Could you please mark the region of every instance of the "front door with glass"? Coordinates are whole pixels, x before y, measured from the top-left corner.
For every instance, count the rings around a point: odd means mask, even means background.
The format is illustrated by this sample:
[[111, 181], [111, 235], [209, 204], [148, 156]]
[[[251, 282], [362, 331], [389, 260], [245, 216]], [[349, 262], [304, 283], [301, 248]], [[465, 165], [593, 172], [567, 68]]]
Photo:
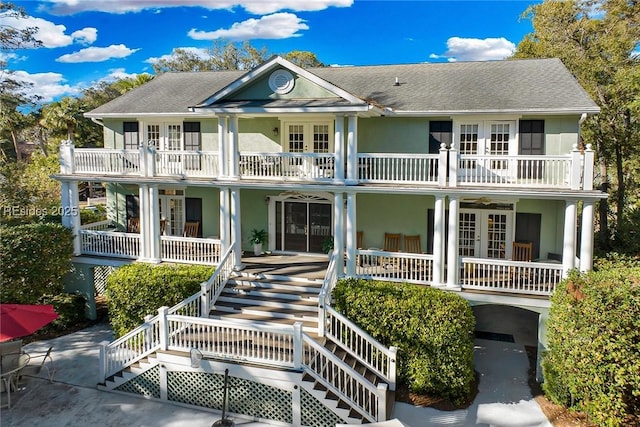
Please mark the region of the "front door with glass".
[[296, 252], [302, 252], [321, 253], [324, 239], [331, 238], [332, 232], [332, 203], [297, 201], [277, 201], [276, 206], [276, 250]]

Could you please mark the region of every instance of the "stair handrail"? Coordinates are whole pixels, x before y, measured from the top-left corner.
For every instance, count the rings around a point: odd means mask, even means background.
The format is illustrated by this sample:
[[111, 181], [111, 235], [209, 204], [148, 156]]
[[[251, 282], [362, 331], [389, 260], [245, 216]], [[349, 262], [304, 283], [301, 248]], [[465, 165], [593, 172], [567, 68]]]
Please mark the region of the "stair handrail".
[[[104, 382], [108, 377], [138, 361], [160, 349], [160, 324], [159, 315], [145, 317], [144, 323], [121, 337], [111, 342], [102, 342], [100, 346], [100, 382]], [[232, 269], [227, 266], [229, 260], [233, 261], [234, 244], [231, 244], [218, 266], [207, 281], [202, 283], [200, 291], [173, 306], [167, 310], [167, 314], [172, 314], [199, 317], [204, 317], [208, 315], [209, 309], [203, 310], [204, 307], [208, 307], [214, 303], [229, 278]], [[202, 303], [203, 298], [208, 299], [209, 303]], [[213, 295], [211, 290], [216, 290]]]
[[326, 316], [325, 307], [330, 304], [331, 293], [338, 279], [337, 265], [336, 261], [337, 257], [337, 249], [334, 249], [330, 256], [328, 266], [318, 298], [318, 336], [323, 338], [326, 324]]
[[387, 383], [390, 391], [395, 391], [397, 378], [396, 376], [397, 366], [397, 347], [393, 346], [388, 348], [370, 335], [346, 317], [334, 309], [330, 306], [325, 307], [327, 319], [325, 327], [325, 336], [330, 339], [346, 351]]
[[199, 294], [200, 302], [200, 317], [207, 317], [212, 307], [217, 300], [234, 270], [234, 251], [235, 243], [232, 243], [224, 254], [210, 278], [205, 282], [201, 283], [201, 290]]
[[381, 383], [376, 386], [308, 335], [302, 332], [303, 350], [303, 356], [302, 367], [304, 371], [337, 396], [349, 403], [350, 407], [370, 422], [384, 421], [388, 419], [386, 413], [387, 403], [387, 384]]

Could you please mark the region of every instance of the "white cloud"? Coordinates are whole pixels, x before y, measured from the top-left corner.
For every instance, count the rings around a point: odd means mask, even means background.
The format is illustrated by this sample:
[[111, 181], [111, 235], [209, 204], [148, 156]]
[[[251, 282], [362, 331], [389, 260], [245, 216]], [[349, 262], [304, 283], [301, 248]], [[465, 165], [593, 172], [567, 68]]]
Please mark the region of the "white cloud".
[[309, 29], [302, 19], [291, 13], [278, 13], [255, 19], [251, 19], [241, 22], [233, 24], [231, 28], [227, 29], [221, 29], [209, 32], [192, 29], [187, 34], [195, 40], [213, 40], [222, 38], [234, 41], [241, 41], [253, 39], [283, 39], [302, 36], [298, 30], [305, 30]]
[[31, 74], [25, 71], [16, 71], [12, 74], [12, 78], [33, 85], [25, 88], [25, 92], [30, 95], [36, 95], [41, 97], [41, 102], [45, 103], [52, 102], [55, 98], [66, 95], [74, 96], [80, 94], [80, 89], [71, 86], [65, 83], [66, 81], [62, 74], [50, 72], [44, 73], [37, 73]]
[[325, 9], [329, 7], [348, 7], [352, 5], [354, 0], [243, 0], [156, 0], [152, 2], [147, 0], [49, 0], [46, 5], [40, 7], [47, 12], [59, 15], [69, 15], [86, 11], [100, 11], [110, 13], [119, 13], [136, 12], [147, 9], [155, 9], [175, 7], [201, 7], [209, 10], [230, 9], [234, 7], [241, 7], [251, 13], [262, 15], [270, 14], [285, 9], [296, 11], [316, 11]]
[[91, 44], [95, 42], [97, 38], [97, 29], [92, 27], [87, 27], [83, 29], [73, 32], [72, 35], [73, 39], [79, 43], [84, 44]]
[[115, 69], [111, 69], [109, 70], [109, 74], [101, 79], [99, 80], [104, 81], [115, 81], [113, 80], [132, 78], [136, 78], [138, 74], [136, 73], [127, 73], [124, 68], [117, 68]]
[[434, 54], [430, 54], [430, 59], [439, 59], [446, 58], [449, 62], [458, 61], [474, 61], [501, 60], [511, 56], [515, 50], [516, 45], [503, 37], [497, 38], [488, 38], [484, 39], [470, 38], [452, 37], [447, 40], [448, 51], [442, 55]]
[[151, 57], [144, 61], [144, 62], [148, 63], [153, 64], [160, 60], [170, 60], [175, 57], [174, 53], [176, 49], [178, 49], [192, 53], [199, 57], [199, 58], [206, 59], [210, 57], [210, 55], [207, 49], [192, 47], [182, 47], [178, 48], [174, 48], [172, 53], [164, 55], [160, 57]]
[[93, 62], [102, 62], [114, 58], [124, 58], [141, 49], [131, 49], [122, 44], [118, 45], [113, 45], [106, 47], [90, 47], [68, 54], [63, 55], [56, 59], [57, 62], [70, 63]]
[[66, 26], [48, 21], [44, 19], [34, 17], [20, 18], [10, 17], [8, 13], [0, 14], [0, 26], [10, 26], [19, 30], [34, 27], [38, 29], [33, 38], [41, 41], [44, 47], [51, 48], [68, 46], [72, 44], [76, 41], [89, 44], [94, 42], [97, 37], [97, 29], [89, 27], [74, 32], [70, 35], [66, 33], [67, 29]]

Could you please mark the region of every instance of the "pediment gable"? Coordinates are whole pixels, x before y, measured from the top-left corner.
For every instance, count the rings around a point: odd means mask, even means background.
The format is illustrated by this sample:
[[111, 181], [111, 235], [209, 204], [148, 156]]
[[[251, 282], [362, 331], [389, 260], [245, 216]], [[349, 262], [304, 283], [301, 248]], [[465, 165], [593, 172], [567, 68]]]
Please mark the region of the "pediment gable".
[[238, 108], [245, 106], [277, 106], [281, 108], [288, 106], [308, 105], [363, 106], [367, 105], [366, 101], [340, 88], [312, 73], [276, 55], [263, 64], [241, 76], [194, 107], [196, 109], [212, 109], [229, 107]]

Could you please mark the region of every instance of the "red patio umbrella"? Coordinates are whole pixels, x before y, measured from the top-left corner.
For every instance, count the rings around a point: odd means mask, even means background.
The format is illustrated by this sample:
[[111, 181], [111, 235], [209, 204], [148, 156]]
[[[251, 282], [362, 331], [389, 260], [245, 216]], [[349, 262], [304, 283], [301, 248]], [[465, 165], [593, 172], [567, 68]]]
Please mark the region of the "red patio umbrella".
[[31, 334], [59, 317], [52, 305], [3, 304], [0, 304], [0, 342], [6, 341]]

